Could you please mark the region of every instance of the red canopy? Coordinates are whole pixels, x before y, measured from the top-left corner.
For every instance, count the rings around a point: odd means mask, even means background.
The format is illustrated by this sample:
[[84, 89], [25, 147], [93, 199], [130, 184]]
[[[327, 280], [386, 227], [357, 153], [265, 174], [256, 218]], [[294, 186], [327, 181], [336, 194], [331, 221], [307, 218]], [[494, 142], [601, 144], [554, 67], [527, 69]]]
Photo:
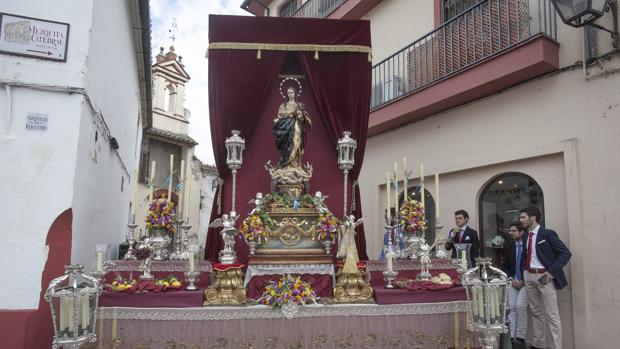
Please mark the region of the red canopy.
[[[369, 59], [370, 49], [370, 25], [367, 21], [209, 15], [209, 97], [211, 132], [216, 165], [220, 176], [225, 182], [222, 192], [222, 212], [218, 213], [216, 202], [211, 216], [212, 220], [230, 210], [232, 190], [230, 171], [226, 164], [225, 140], [233, 129], [239, 130], [246, 143], [243, 166], [237, 176], [236, 210], [244, 217], [253, 206], [247, 202], [258, 192], [268, 192], [270, 188], [269, 174], [262, 167], [267, 160], [278, 161], [270, 124], [282, 100], [278, 90], [278, 78], [287, 54], [292, 52], [296, 54], [305, 76], [302, 99], [314, 120], [312, 129], [308, 135], [303, 162], [311, 162], [315, 168], [310, 189], [330, 195], [327, 204], [335, 215], [342, 216], [343, 173], [338, 169], [336, 144], [343, 131], [348, 130], [357, 141], [356, 164], [350, 173], [349, 184], [357, 179], [362, 164], [367, 133], [370, 101], [371, 66]], [[222, 243], [217, 230], [211, 229], [207, 235], [206, 258], [216, 262]], [[356, 235], [360, 259], [367, 259], [363, 228]], [[240, 261], [246, 263], [247, 251], [242, 244], [237, 244]], [[361, 205], [357, 204], [353, 213], [358, 217], [362, 216]], [[359, 203], [359, 189], [354, 200]]]

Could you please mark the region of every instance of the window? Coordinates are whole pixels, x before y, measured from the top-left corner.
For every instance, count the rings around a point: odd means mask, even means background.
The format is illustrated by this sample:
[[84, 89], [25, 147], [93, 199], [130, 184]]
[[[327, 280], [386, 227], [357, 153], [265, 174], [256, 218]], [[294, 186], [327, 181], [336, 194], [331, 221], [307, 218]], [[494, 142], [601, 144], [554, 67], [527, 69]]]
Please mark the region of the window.
[[478, 3], [482, 0], [442, 0], [442, 22], [444, 23], [459, 15], [461, 13]]
[[511, 223], [519, 220], [520, 210], [525, 207], [532, 206], [538, 207], [541, 212], [540, 223], [544, 226], [544, 202], [543, 191], [536, 181], [527, 175], [520, 173], [506, 173], [495, 177], [487, 183], [483, 189], [479, 200], [480, 220], [480, 235], [481, 245], [486, 240], [492, 240], [496, 234], [508, 239], [506, 231]]
[[279, 5], [278, 12], [280, 17], [291, 17], [294, 15], [298, 8], [298, 0], [284, 0], [280, 6]]
[[[425, 218], [427, 222], [427, 228], [425, 233], [425, 237], [426, 241], [431, 246], [435, 240], [436, 234], [436, 220], [435, 203], [433, 198], [429, 191], [425, 189]], [[408, 197], [419, 202], [421, 201], [420, 190], [420, 186], [412, 186], [408, 188]], [[404, 200], [404, 192], [401, 192], [399, 196], [399, 207], [402, 207]]]

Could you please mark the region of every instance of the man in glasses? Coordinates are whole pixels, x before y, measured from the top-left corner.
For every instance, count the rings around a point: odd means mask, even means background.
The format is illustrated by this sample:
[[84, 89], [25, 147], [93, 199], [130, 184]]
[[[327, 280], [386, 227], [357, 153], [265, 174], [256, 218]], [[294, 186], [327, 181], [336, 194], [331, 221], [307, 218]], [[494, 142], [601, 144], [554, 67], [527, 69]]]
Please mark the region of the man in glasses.
[[520, 222], [515, 222], [510, 225], [508, 232], [511, 238], [505, 249], [505, 258], [503, 268], [509, 278], [508, 299], [510, 327], [509, 331], [514, 349], [525, 349], [525, 343], [527, 324], [527, 294], [523, 277], [523, 257], [524, 245], [522, 239], [525, 230]]

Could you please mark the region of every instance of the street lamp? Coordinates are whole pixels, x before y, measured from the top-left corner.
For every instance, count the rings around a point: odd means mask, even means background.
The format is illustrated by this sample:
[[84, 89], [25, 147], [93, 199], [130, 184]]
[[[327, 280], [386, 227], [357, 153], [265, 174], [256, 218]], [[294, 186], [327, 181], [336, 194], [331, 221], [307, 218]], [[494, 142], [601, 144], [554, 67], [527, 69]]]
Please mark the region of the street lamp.
[[507, 274], [501, 270], [492, 266], [489, 258], [477, 258], [477, 266], [466, 271], [463, 276], [462, 282], [465, 287], [468, 301], [468, 309], [471, 321], [470, 325], [472, 330], [477, 331], [481, 333], [481, 341], [484, 349], [494, 349], [497, 334], [507, 333], [507, 328], [505, 322], [507, 299]]
[[354, 154], [357, 147], [357, 143], [356, 140], [350, 137], [351, 133], [350, 131], [343, 131], [343, 137], [339, 139], [337, 143], [338, 157], [338, 164], [340, 169], [343, 170], [344, 176], [344, 204], [343, 217], [347, 217], [347, 179], [349, 171], [354, 167], [355, 161]]
[[[566, 24], [573, 27], [581, 27], [588, 25], [597, 29], [611, 33], [614, 48], [618, 48], [618, 6], [616, 0], [551, 0], [562, 20]], [[611, 12], [613, 19], [613, 29], [608, 29], [593, 22], [603, 16], [605, 12]]]
[[97, 337], [95, 333], [96, 311], [98, 303], [98, 297], [102, 291], [100, 284], [97, 279], [87, 274], [82, 274], [83, 266], [79, 265], [65, 265], [65, 274], [51, 281], [45, 293], [44, 299], [50, 304], [54, 331], [54, 336], [52, 348], [79, 348], [88, 343], [93, 343], [97, 341]]
[[237, 171], [241, 168], [243, 161], [242, 155], [245, 148], [245, 140], [239, 136], [240, 131], [236, 130], [232, 130], [232, 136], [225, 140], [225, 145], [227, 152], [227, 156], [226, 163], [232, 172], [233, 177], [232, 200], [232, 212], [235, 212], [236, 182], [236, 175]]

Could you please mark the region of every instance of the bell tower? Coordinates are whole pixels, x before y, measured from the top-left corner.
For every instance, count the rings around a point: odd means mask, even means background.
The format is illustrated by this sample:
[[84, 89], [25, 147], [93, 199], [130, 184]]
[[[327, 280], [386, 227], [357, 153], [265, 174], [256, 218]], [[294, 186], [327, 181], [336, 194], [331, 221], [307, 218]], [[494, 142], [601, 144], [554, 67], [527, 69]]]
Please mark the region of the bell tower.
[[156, 61], [153, 67], [153, 90], [154, 126], [169, 129], [174, 132], [186, 134], [190, 115], [188, 110], [184, 109], [185, 91], [185, 84], [190, 78], [184, 68], [182, 61], [182, 57], [176, 54], [174, 46], [170, 46], [168, 52], [164, 53], [164, 48], [160, 47], [160, 52], [156, 57]]

